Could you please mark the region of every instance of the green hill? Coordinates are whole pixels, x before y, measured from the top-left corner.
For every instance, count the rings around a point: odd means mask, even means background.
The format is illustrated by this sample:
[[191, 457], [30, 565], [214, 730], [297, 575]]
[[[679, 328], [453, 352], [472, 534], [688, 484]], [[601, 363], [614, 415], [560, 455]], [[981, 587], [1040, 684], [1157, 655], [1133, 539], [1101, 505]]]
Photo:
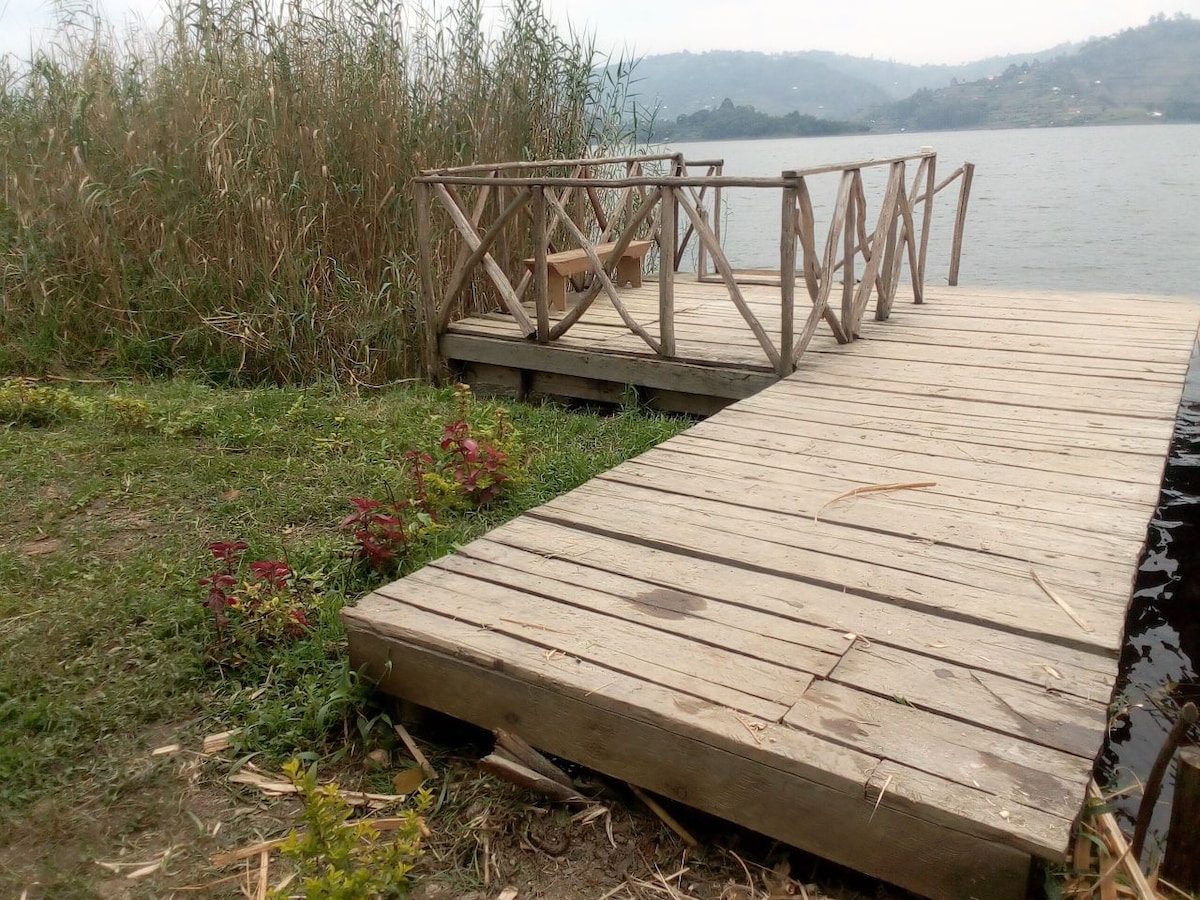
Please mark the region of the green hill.
[[762, 113], [779, 116], [794, 112], [821, 118], [844, 119], [860, 116], [873, 107], [906, 97], [918, 90], [948, 87], [954, 80], [968, 81], [1004, 72], [1005, 67], [1071, 51], [1074, 45], [1066, 45], [1038, 54], [989, 58], [963, 65], [915, 65], [815, 50], [778, 54], [744, 51], [684, 52], [644, 57], [636, 63], [634, 92], [641, 107], [668, 121], [705, 109], [715, 109], [727, 96], [736, 106], [752, 106]]
[[736, 105], [728, 97], [716, 109], [702, 109], [690, 115], [680, 115], [673, 121], [660, 118], [646, 125], [639, 137], [648, 142], [685, 141], [699, 141], [753, 138], [821, 136], [865, 132], [870, 129], [865, 123], [819, 118], [794, 112], [781, 116], [772, 116], [757, 110], [751, 105]]
[[[1200, 121], [1200, 23], [1181, 13], [1169, 18], [1159, 14], [1144, 26], [1032, 54], [990, 58], [959, 66], [914, 65], [813, 50], [781, 54], [734, 51], [683, 52], [643, 58], [635, 66], [633, 94], [643, 111], [638, 131], [678, 140], [841, 133], [846, 121], [858, 121], [876, 131], [1014, 127], [1161, 121]], [[727, 97], [733, 110], [718, 110]], [[794, 117], [788, 123], [767, 120]], [[805, 117], [826, 122], [816, 126]]]
[[639, 61], [634, 70], [634, 92], [641, 106], [648, 110], [657, 110], [657, 118], [673, 122], [679, 115], [718, 107], [726, 96], [737, 106], [751, 106], [767, 114], [782, 115], [792, 112], [823, 117], [850, 118], [873, 106], [887, 102], [892, 96], [876, 84], [841, 72], [824, 62], [793, 54], [770, 55], [756, 52], [728, 51], [710, 51], [697, 54], [687, 52], [647, 57]]
[[1129, 29], [1109, 37], [1090, 40], [1074, 53], [1047, 60], [1010, 66], [999, 75], [935, 90], [921, 90], [904, 100], [876, 107], [868, 114], [873, 130], [921, 130], [1050, 126], [1157, 121], [1200, 121], [1200, 23], [1182, 14], [1170, 19], [1158, 15], [1145, 26]]

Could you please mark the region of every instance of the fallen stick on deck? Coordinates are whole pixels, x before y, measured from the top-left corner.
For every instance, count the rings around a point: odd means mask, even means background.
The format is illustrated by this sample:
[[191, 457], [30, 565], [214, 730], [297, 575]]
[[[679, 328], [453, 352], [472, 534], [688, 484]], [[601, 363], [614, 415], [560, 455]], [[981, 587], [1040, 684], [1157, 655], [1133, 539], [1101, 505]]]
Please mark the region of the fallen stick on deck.
[[1050, 588], [1031, 566], [1030, 573], [1037, 584], [1046, 595], [1050, 599], [1055, 603], [1084, 631], [1090, 633], [1094, 630], [1060, 597]]
[[818, 509], [813, 518], [814, 522], [819, 521], [820, 515], [826, 509], [842, 500], [869, 494], [936, 487], [937, 482], [929, 481], [919, 482], [891, 483], [862, 486], [841, 493], [827, 501]]

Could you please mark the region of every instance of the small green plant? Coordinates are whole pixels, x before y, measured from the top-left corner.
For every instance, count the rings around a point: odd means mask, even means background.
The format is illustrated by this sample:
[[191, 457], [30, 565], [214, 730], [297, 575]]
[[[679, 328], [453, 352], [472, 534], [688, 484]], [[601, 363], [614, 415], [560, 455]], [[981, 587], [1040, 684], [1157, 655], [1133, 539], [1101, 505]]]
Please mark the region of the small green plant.
[[392, 572], [407, 556], [413, 545], [437, 526], [432, 514], [411, 498], [383, 501], [359, 497], [350, 499], [356, 511], [343, 519], [340, 525], [354, 529], [352, 533], [359, 546], [359, 552], [372, 568], [381, 572]]
[[497, 498], [506, 483], [511, 479], [509, 455], [491, 444], [473, 437], [471, 424], [462, 418], [446, 425], [439, 448], [448, 455], [441, 468], [465, 496], [477, 506], [483, 506]]
[[85, 404], [66, 389], [41, 386], [30, 380], [17, 378], [0, 379], [0, 425], [23, 425], [37, 427], [47, 426], [78, 415], [83, 412]]
[[141, 399], [126, 397], [114, 394], [107, 396], [106, 401], [108, 407], [115, 416], [121, 427], [133, 431], [142, 431], [150, 429], [154, 423], [153, 414], [153, 408], [149, 402]]
[[[361, 900], [367, 898], [387, 899], [408, 897], [411, 871], [422, 854], [423, 816], [432, 805], [432, 794], [426, 789], [418, 790], [412, 807], [400, 814], [398, 827], [386, 837], [370, 822], [350, 822], [351, 809], [336, 784], [318, 785], [315, 765], [306, 770], [294, 759], [283, 766], [284, 772], [298, 791], [304, 806], [304, 831], [293, 830], [281, 847], [281, 852], [295, 863], [304, 897], [308, 900]], [[272, 892], [269, 896], [276, 899], [293, 895], [290, 887], [287, 892]]]

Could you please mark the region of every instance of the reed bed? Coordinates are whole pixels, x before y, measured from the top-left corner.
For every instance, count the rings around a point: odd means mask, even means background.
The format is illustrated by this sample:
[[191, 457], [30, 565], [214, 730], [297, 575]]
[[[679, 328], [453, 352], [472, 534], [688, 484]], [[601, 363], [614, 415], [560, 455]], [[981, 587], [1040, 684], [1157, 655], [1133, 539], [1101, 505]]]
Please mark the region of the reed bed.
[[[0, 371], [33, 373], [58, 368], [102, 367], [157, 374], [187, 369], [218, 380], [296, 382], [333, 378], [348, 383], [379, 384], [417, 372], [420, 309], [410, 178], [422, 167], [496, 160], [577, 157], [592, 147], [625, 143], [620, 123], [629, 66], [601, 67], [588, 38], [560, 33], [535, 0], [510, 0], [495, 29], [485, 29], [478, 0], [465, 0], [436, 15], [399, 0], [329, 0], [281, 5], [263, 0], [179, 0], [160, 29], [117, 32], [85, 8], [66, 11], [51, 47], [0, 65]], [[433, 242], [448, 253], [452, 243], [443, 229]]]

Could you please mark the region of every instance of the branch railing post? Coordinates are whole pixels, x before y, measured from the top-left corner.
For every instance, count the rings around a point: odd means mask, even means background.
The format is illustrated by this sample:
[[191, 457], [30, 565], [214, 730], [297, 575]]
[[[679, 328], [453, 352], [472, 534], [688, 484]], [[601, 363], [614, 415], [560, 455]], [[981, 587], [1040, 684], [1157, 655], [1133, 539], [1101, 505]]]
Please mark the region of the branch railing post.
[[797, 228], [798, 206], [798, 179], [791, 179], [782, 189], [780, 255], [781, 301], [780, 358], [778, 373], [782, 378], [794, 371], [795, 361], [793, 353], [796, 274]]
[[674, 265], [677, 230], [675, 193], [673, 188], [667, 186], [662, 189], [659, 216], [659, 270], [658, 277], [659, 299], [659, 335], [662, 355], [669, 358], [675, 357], [676, 345], [674, 329]]
[[433, 254], [430, 215], [430, 191], [427, 184], [418, 180], [414, 185], [415, 223], [419, 248], [419, 261], [421, 292], [422, 334], [421, 362], [426, 378], [434, 384], [440, 379], [441, 371], [437, 301], [432, 278]]
[[[506, 223], [497, 235], [495, 242], [498, 257], [507, 264], [511, 260], [509, 242], [507, 236], [509, 227]], [[497, 219], [501, 217], [506, 206], [508, 197], [511, 190], [515, 197], [516, 189], [507, 189], [503, 186], [497, 186], [495, 193], [495, 207]], [[499, 177], [499, 171], [492, 172], [492, 177]]]
[[[897, 161], [891, 165], [887, 185], [874, 232], [864, 242], [864, 255], [868, 254], [861, 283], [855, 298], [855, 328], [858, 329], [873, 287], [876, 292], [876, 321], [887, 320], [890, 310], [890, 300], [887, 285], [887, 276], [882, 274], [887, 254], [886, 246], [894, 222], [899, 195], [905, 189], [904, 161]], [[865, 198], [861, 190], [859, 195], [865, 208]]]
[[954, 227], [948, 283], [951, 286], [956, 286], [958, 281], [966, 216], [975, 167], [973, 163], [965, 162], [962, 171], [962, 182], [960, 189]]
[[[672, 272], [678, 271], [679, 260], [677, 251], [680, 243], [678, 232], [678, 226], [679, 220], [678, 207], [672, 190], [669, 197], [664, 196], [664, 209], [659, 211], [661, 216], [665, 210], [665, 204], [669, 200], [672, 210], [671, 220], [672, 224], [672, 236], [671, 245], [673, 249], [671, 254], [667, 259], [667, 263]], [[687, 175], [687, 166], [683, 153], [677, 153], [673, 159], [672, 172], [675, 177], [683, 177]]]
[[534, 294], [536, 317], [537, 339], [540, 343], [548, 343], [550, 338], [549, 313], [549, 288], [547, 258], [546, 207], [545, 189], [540, 184], [532, 188], [533, 195], [534, 269]]
[[927, 252], [932, 222], [933, 208], [933, 202], [936, 191], [936, 154], [931, 153], [927, 158], [925, 193], [918, 260], [918, 276], [914, 282], [920, 287], [914, 302], [923, 304], [926, 268]]
[[[712, 191], [712, 220], [710, 224], [710, 229], [714, 235], [718, 246], [721, 242], [721, 215], [722, 189], [718, 184]], [[708, 256], [707, 249], [702, 241], [698, 244], [697, 261], [697, 280], [703, 280], [716, 272], [708, 273]], [[709, 170], [717, 177], [723, 176], [723, 163], [719, 162]], [[701, 206], [700, 212], [703, 219], [708, 222], [708, 208]]]
[[845, 212], [842, 266], [843, 288], [842, 292], [841, 321], [843, 329], [851, 341], [858, 337], [853, 315], [855, 290], [854, 277], [857, 229], [856, 215], [858, 208], [856, 193], [861, 181], [861, 169], [846, 170], [852, 181]]

